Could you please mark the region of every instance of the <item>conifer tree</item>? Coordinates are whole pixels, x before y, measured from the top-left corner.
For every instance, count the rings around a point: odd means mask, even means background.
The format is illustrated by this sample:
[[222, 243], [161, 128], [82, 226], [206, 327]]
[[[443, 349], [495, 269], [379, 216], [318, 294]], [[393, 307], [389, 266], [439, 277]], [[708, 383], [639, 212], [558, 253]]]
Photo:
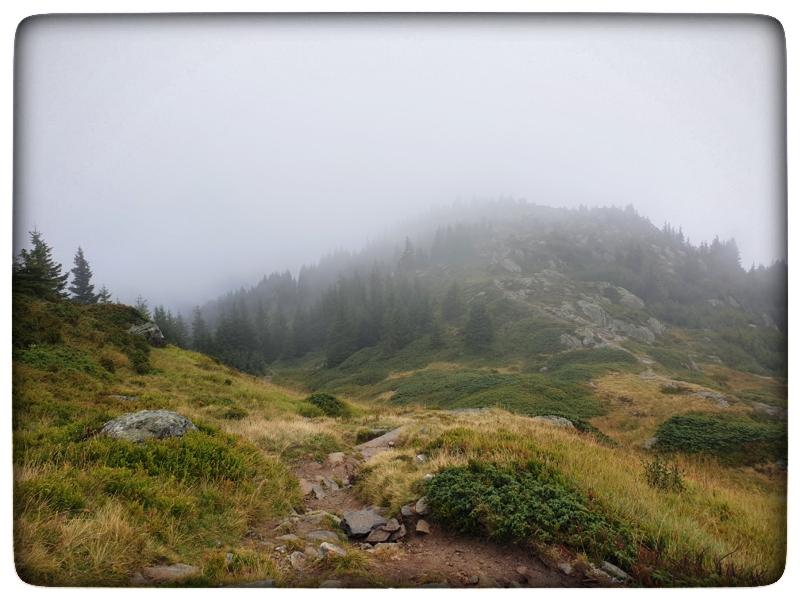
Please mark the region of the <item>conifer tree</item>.
[[409, 238], [406, 236], [404, 249], [398, 263], [399, 269], [403, 271], [409, 271], [414, 268], [415, 258], [415, 252]]
[[88, 262], [85, 258], [82, 248], [79, 246], [74, 258], [74, 266], [71, 271], [73, 279], [71, 284], [68, 288], [72, 295], [72, 299], [76, 302], [83, 304], [93, 304], [97, 302], [98, 298], [94, 291], [94, 287], [91, 283], [92, 272]]
[[38, 230], [30, 231], [31, 250], [23, 249], [13, 265], [13, 286], [15, 292], [33, 295], [52, 300], [58, 300], [66, 297], [64, 290], [69, 273], [62, 273], [61, 264], [56, 262], [52, 257], [52, 249], [43, 239], [41, 234]]
[[442, 301], [441, 309], [442, 317], [445, 321], [454, 321], [461, 317], [464, 311], [464, 307], [461, 296], [459, 287], [457, 283], [453, 282], [448, 289]]
[[148, 320], [152, 318], [150, 313], [147, 300], [140, 295], [136, 299], [134, 306], [138, 312], [142, 315], [142, 317]]
[[477, 352], [485, 350], [490, 346], [494, 339], [494, 331], [492, 322], [485, 305], [482, 303], [476, 303], [470, 309], [464, 332], [464, 341], [467, 348], [472, 351]]
[[207, 353], [211, 353], [213, 349], [213, 341], [209, 330], [199, 307], [195, 307], [193, 312], [192, 329], [192, 347], [199, 352]]
[[97, 302], [103, 304], [107, 304], [111, 303], [111, 296], [110, 292], [105, 285], [102, 285], [97, 295]]

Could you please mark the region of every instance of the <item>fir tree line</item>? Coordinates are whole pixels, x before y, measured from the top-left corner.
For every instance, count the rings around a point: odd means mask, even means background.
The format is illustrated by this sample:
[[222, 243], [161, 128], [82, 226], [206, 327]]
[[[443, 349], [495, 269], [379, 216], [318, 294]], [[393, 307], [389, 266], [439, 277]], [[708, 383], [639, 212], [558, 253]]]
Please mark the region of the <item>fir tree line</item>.
[[[54, 301], [69, 299], [81, 304], [111, 303], [111, 294], [104, 284], [96, 294], [91, 280], [93, 273], [81, 247], [79, 245], [74, 258], [74, 267], [68, 272], [62, 272], [62, 265], [56, 262], [52, 255], [52, 249], [44, 240], [40, 231], [34, 230], [29, 233], [30, 248], [21, 250], [18, 256], [14, 257], [12, 268], [12, 292]], [[70, 274], [72, 275], [71, 284], [67, 285]]]

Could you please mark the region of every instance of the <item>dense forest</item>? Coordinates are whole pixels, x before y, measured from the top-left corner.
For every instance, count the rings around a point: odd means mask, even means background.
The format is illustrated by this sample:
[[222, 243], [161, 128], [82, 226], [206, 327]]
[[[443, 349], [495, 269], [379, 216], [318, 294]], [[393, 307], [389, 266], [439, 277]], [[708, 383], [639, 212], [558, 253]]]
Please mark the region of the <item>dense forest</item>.
[[[300, 357], [310, 352], [322, 352], [326, 366], [335, 366], [361, 348], [378, 345], [390, 353], [425, 335], [436, 345], [445, 326], [458, 324], [464, 344], [475, 352], [490, 342], [496, 320], [481, 293], [480, 277], [504, 270], [496, 255], [500, 250], [513, 253], [515, 276], [550, 268], [578, 280], [607, 281], [629, 290], [647, 302], [650, 312], [667, 323], [692, 328], [755, 324], [786, 332], [786, 262], [778, 261], [768, 267], [742, 268], [735, 240], [715, 240], [695, 246], [679, 230], [667, 225], [657, 228], [630, 208], [559, 210], [507, 202], [495, 204], [471, 222], [443, 225], [397, 242], [390, 252], [386, 244], [351, 255], [331, 255], [315, 266], [302, 268], [296, 278], [288, 272], [270, 274], [250, 289], [239, 289], [193, 312], [190, 335], [182, 319], [160, 309], [155, 316], [168, 338], [211, 354], [246, 371], [259, 372], [276, 360]], [[719, 306], [734, 310], [718, 311]]]
[[[195, 309], [188, 318], [157, 305], [151, 311], [145, 299], [137, 298], [136, 307], [159, 325], [168, 341], [210, 354], [228, 364], [253, 373], [262, 373], [271, 364], [312, 354], [320, 357], [320, 366], [335, 367], [361, 348], [378, 347], [389, 354], [424, 336], [433, 348], [442, 343], [443, 331], [454, 331], [466, 350], [479, 353], [489, 347], [507, 316], [492, 294], [492, 280], [500, 275], [520, 278], [543, 271], [560, 273], [573, 281], [604, 281], [632, 292], [646, 303], [649, 313], [669, 324], [695, 329], [710, 328], [756, 353], [763, 341], [752, 331], [766, 329], [786, 336], [787, 264], [783, 261], [743, 269], [734, 239], [694, 245], [679, 230], [667, 224], [658, 229], [632, 208], [555, 209], [508, 200], [473, 205], [470, 210], [444, 210], [406, 226], [408, 235], [383, 240], [355, 253], [338, 252], [325, 257], [316, 265], [303, 267], [296, 276], [287, 271], [265, 276], [250, 289], [241, 288]], [[80, 247], [75, 257], [71, 295], [78, 303], [110, 302], [110, 294], [105, 287], [95, 294], [88, 263]], [[43, 260], [41, 233], [32, 233], [32, 251], [24, 250], [15, 263], [15, 286], [25, 287], [36, 269], [54, 269]], [[65, 295], [66, 275], [53, 275], [56, 287], [48, 293]]]

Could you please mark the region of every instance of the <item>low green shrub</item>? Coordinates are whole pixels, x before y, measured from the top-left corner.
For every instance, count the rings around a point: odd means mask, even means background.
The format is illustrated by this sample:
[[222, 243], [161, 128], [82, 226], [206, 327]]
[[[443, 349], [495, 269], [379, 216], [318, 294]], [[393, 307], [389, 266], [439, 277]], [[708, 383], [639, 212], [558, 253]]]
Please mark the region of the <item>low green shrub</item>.
[[58, 512], [66, 512], [71, 513], [78, 512], [86, 506], [85, 498], [73, 479], [59, 475], [54, 475], [26, 481], [17, 485], [14, 496], [18, 510], [31, 502], [43, 503], [51, 510]]
[[656, 450], [671, 452], [700, 453], [712, 455], [727, 463], [753, 464], [767, 460], [785, 458], [787, 447], [785, 423], [756, 420], [750, 417], [735, 415], [693, 413], [674, 416], [662, 423], [656, 434], [657, 441], [654, 446]]
[[313, 394], [306, 398], [306, 402], [320, 410], [325, 415], [331, 417], [342, 417], [350, 415], [350, 409], [343, 401], [330, 394], [318, 392]]
[[547, 364], [548, 369], [553, 370], [560, 369], [569, 365], [633, 365], [638, 363], [636, 357], [629, 352], [616, 348], [593, 348], [595, 349], [574, 350], [560, 353], [552, 357]]
[[244, 409], [237, 406], [233, 406], [226, 409], [222, 414], [222, 418], [229, 420], [240, 420], [245, 418], [249, 413]]
[[60, 449], [65, 460], [76, 466], [99, 466], [140, 470], [151, 476], [167, 476], [183, 482], [197, 482], [227, 480], [236, 482], [250, 479], [260, 470], [263, 459], [256, 449], [237, 444], [234, 438], [222, 434], [212, 435], [203, 431], [193, 431], [181, 437], [161, 440], [149, 440], [142, 443], [136, 443], [102, 437], [96, 437], [81, 443], [70, 443]]
[[631, 532], [621, 524], [603, 515], [602, 510], [569, 486], [554, 472], [542, 464], [534, 462], [505, 466], [488, 463], [471, 462], [468, 466], [446, 468], [435, 475], [427, 485], [426, 494], [434, 519], [459, 532], [486, 535], [493, 539], [521, 542], [532, 540], [549, 544], [562, 544], [576, 550], [582, 551], [594, 559], [608, 559], [627, 568], [636, 560], [637, 552]]
[[62, 345], [35, 345], [18, 352], [15, 358], [20, 362], [41, 370], [56, 373], [67, 371], [76, 371], [97, 376], [102, 376], [102, 372], [88, 354], [78, 349]]

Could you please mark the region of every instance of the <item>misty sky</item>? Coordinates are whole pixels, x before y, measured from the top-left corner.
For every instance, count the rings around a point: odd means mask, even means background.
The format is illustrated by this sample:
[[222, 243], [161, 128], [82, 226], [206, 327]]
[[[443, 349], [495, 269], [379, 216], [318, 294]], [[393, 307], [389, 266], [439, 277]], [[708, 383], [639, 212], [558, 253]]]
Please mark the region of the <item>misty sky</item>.
[[357, 248], [398, 221], [458, 199], [506, 195], [552, 206], [631, 204], [656, 224], [679, 224], [695, 243], [718, 236], [737, 238], [744, 266], [785, 256], [784, 209], [783, 34], [774, 22], [757, 18], [585, 18], [572, 20], [550, 17], [249, 17], [227, 18], [42, 18], [24, 23], [17, 37], [15, 251], [26, 241], [25, 231], [37, 226], [68, 269], [77, 245], [82, 245], [99, 284], [106, 283], [116, 298], [130, 302], [138, 295], [178, 308], [201, 303], [234, 286], [256, 282], [264, 272], [298, 267], [337, 247]]

